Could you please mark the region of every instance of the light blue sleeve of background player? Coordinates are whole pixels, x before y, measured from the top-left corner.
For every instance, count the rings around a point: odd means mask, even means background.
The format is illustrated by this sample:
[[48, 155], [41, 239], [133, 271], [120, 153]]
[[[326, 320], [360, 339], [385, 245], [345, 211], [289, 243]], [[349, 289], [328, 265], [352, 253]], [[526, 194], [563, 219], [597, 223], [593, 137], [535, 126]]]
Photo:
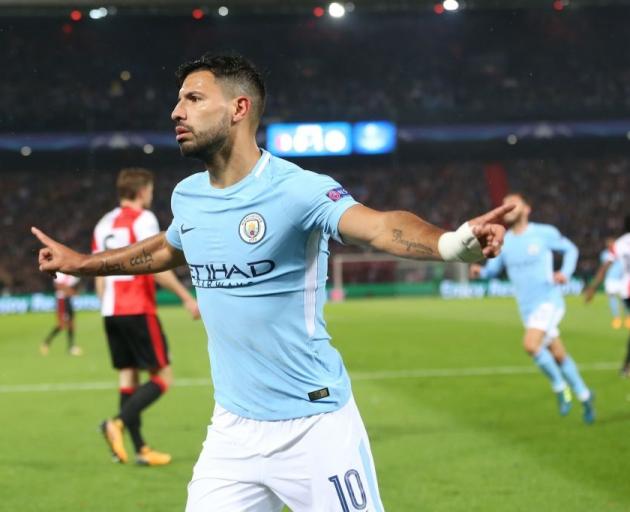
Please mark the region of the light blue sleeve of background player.
[[578, 259], [579, 253], [577, 246], [567, 238], [562, 235], [557, 228], [550, 226], [546, 226], [544, 233], [548, 248], [555, 252], [561, 252], [563, 255], [563, 261], [560, 271], [567, 279], [571, 277], [575, 271]]
[[495, 277], [499, 275], [504, 267], [503, 252], [502, 252], [496, 257], [488, 260], [485, 266], [481, 269], [480, 276], [483, 279], [487, 279]]
[[338, 229], [339, 220], [345, 211], [352, 206], [358, 204], [342, 186], [332, 178], [326, 175], [318, 174], [308, 171], [304, 171], [293, 179], [287, 203], [290, 217], [295, 226], [305, 231], [311, 231], [319, 229], [336, 240], [342, 242]]

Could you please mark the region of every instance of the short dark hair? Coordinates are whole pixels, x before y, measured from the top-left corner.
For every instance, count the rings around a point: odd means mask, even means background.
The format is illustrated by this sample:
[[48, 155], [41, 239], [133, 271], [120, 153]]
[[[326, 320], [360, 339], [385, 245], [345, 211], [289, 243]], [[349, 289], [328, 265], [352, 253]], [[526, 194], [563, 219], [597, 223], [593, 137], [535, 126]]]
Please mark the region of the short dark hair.
[[125, 168], [120, 171], [117, 178], [116, 185], [119, 199], [128, 199], [135, 200], [141, 189], [153, 183], [154, 181], [154, 177], [152, 172], [143, 168]]
[[239, 87], [248, 95], [252, 97], [255, 116], [258, 122], [261, 118], [265, 107], [266, 89], [263, 76], [251, 61], [238, 54], [215, 54], [207, 53], [198, 59], [184, 63], [176, 70], [176, 75], [180, 88], [188, 75], [199, 70], [209, 70], [219, 82], [226, 82], [230, 85]]

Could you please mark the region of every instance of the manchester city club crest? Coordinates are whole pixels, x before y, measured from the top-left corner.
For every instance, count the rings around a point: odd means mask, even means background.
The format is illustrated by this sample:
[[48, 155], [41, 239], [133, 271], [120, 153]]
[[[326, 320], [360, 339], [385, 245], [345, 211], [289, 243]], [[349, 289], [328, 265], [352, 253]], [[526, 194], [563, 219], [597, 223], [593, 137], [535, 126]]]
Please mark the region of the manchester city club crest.
[[250, 213], [241, 220], [239, 228], [239, 232], [241, 239], [247, 243], [252, 244], [258, 243], [265, 236], [266, 227], [264, 218], [259, 213]]

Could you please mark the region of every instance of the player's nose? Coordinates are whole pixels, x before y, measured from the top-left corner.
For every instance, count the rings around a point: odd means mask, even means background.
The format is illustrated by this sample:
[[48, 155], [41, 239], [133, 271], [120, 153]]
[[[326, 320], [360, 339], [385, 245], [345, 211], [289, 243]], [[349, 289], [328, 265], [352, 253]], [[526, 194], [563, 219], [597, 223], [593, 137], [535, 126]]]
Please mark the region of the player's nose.
[[185, 112], [183, 108], [178, 104], [174, 107], [174, 108], [171, 114], [171, 119], [175, 122], [176, 122], [180, 120], [185, 119]]

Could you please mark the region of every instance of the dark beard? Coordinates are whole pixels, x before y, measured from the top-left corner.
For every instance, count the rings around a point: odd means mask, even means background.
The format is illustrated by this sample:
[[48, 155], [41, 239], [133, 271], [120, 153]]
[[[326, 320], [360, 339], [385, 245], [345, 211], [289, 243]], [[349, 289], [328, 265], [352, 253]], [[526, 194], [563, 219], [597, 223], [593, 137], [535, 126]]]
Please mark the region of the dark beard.
[[196, 138], [195, 145], [186, 147], [185, 144], [180, 145], [180, 151], [183, 156], [198, 159], [204, 162], [208, 162], [212, 160], [217, 153], [224, 149], [229, 139], [229, 119], [226, 115], [222, 120], [219, 126], [200, 134]]

